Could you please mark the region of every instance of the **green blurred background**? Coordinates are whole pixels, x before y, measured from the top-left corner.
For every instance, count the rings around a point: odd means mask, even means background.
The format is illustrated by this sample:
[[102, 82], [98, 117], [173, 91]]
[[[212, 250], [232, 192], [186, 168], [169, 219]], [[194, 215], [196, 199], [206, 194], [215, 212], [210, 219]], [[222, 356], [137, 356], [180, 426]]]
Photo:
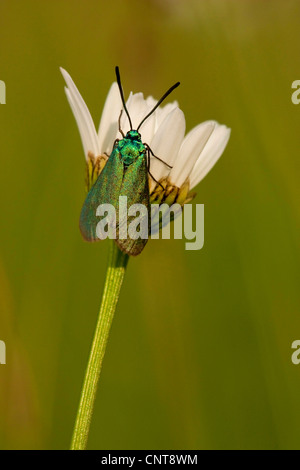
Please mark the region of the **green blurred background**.
[[212, 1], [170, 0], [55, 1], [51, 2], [0, 0], [0, 79], [7, 83], [7, 104], [0, 107], [1, 190], [0, 313], [0, 339], [7, 343], [7, 364], [0, 366], [0, 448], [68, 448], [97, 314], [105, 274], [108, 244], [89, 245], [82, 241], [78, 228], [78, 216], [84, 196], [84, 158], [78, 131], [64, 94], [59, 66], [63, 66], [72, 76], [98, 124], [107, 91], [114, 78], [114, 65], [120, 65], [125, 91], [143, 91], [158, 98], [166, 88], [179, 79], [182, 84], [175, 95], [185, 113], [188, 130], [203, 120], [216, 119], [232, 128], [232, 137], [222, 158], [198, 188], [196, 203], [205, 203], [205, 246], [198, 252], [184, 251], [184, 241], [151, 241], [141, 256], [130, 261], [106, 354], [89, 441], [89, 449], [300, 449], [300, 367], [291, 363], [291, 343], [300, 337], [299, 296], [299, 184], [300, 108], [291, 103], [291, 83], [300, 77], [300, 3], [296, 0], [267, 1], [251, 0]]

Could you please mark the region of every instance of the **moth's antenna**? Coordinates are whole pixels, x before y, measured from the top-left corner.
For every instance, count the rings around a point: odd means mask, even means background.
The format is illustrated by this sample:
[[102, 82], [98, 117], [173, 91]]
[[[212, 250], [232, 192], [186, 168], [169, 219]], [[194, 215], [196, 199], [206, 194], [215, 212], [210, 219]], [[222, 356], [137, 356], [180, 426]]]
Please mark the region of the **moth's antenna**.
[[132, 124], [130, 116], [126, 106], [123, 92], [119, 70], [119, 67], [117, 66], [116, 65], [115, 70], [116, 76], [119, 89], [124, 109], [128, 117], [131, 130], [132, 130]]
[[180, 82], [177, 82], [164, 94], [156, 104], [152, 110], [146, 115], [140, 123], [136, 130], [138, 130], [145, 121], [159, 106], [167, 97], [172, 91], [180, 85]]

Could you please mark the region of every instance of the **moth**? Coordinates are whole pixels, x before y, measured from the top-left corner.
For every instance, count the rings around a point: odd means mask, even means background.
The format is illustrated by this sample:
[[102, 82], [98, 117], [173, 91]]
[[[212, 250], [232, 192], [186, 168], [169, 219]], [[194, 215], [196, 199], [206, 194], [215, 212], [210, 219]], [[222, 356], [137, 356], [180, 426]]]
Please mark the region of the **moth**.
[[[80, 218], [80, 230], [83, 237], [86, 241], [93, 242], [101, 239], [97, 230], [99, 219], [99, 206], [108, 204], [114, 206], [116, 216], [107, 219], [109, 228], [113, 229], [115, 241], [122, 252], [132, 256], [140, 255], [148, 240], [148, 228], [146, 233], [141, 232], [139, 237], [131, 237], [127, 230], [133, 220], [133, 216], [120, 219], [119, 214], [120, 196], [127, 197], [127, 207], [131, 207], [136, 204], [142, 205], [145, 209], [147, 223], [140, 226], [149, 227], [151, 222], [151, 215], [148, 174], [156, 181], [150, 172], [150, 159], [151, 155], [166, 165], [171, 168], [168, 164], [154, 154], [148, 144], [143, 142], [139, 130], [143, 124], [174, 89], [178, 87], [180, 82], [175, 83], [160, 99], [153, 108], [142, 120], [135, 131], [133, 128], [131, 119], [125, 101], [118, 67], [116, 67], [115, 72], [123, 106], [119, 118], [119, 129], [122, 139], [116, 139], [111, 153], [102, 171], [87, 195], [82, 208]], [[129, 121], [130, 129], [125, 135], [120, 126], [121, 115], [124, 109]]]

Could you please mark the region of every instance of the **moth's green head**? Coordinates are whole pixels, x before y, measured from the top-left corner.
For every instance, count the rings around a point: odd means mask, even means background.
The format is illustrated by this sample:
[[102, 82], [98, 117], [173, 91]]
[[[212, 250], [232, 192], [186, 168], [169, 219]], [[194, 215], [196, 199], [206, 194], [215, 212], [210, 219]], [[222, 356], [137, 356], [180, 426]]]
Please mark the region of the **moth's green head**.
[[127, 132], [126, 136], [118, 142], [117, 148], [120, 154], [120, 156], [123, 161], [125, 165], [129, 165], [133, 163], [136, 159], [144, 155], [146, 151], [144, 144], [142, 143], [141, 136], [138, 131], [134, 130], [130, 130], [132, 131]]
[[141, 140], [141, 136], [139, 132], [136, 130], [131, 130], [128, 132], [127, 133], [125, 138], [131, 140], [135, 141], [136, 140]]

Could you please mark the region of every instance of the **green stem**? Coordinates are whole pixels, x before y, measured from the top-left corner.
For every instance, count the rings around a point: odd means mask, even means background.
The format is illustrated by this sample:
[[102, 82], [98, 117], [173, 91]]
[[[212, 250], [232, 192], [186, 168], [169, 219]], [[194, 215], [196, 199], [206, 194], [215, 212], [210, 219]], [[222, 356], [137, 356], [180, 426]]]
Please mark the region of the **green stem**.
[[111, 246], [107, 271], [102, 300], [91, 350], [85, 376], [72, 439], [71, 450], [82, 450], [86, 448], [89, 430], [91, 422], [97, 387], [110, 329], [125, 273], [129, 256], [121, 252], [115, 243], [111, 240]]

